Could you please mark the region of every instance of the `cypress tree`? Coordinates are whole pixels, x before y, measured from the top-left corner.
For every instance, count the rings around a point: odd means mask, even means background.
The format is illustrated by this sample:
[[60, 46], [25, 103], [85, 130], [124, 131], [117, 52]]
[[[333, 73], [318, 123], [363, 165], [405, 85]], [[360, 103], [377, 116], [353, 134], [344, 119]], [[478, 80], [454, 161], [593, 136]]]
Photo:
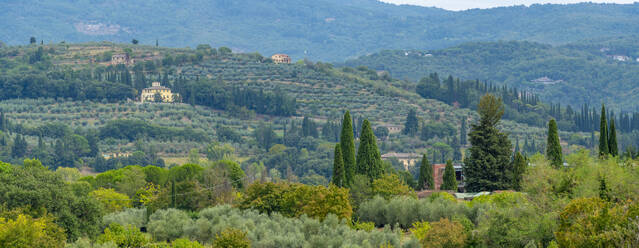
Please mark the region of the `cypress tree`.
[[427, 156], [424, 154], [422, 158], [422, 159], [419, 171], [419, 177], [418, 184], [417, 188], [420, 190], [429, 189], [434, 189], [434, 183], [433, 170], [432, 166], [428, 160]]
[[618, 147], [616, 135], [615, 121], [614, 117], [611, 117], [610, 124], [610, 129], [608, 133], [608, 139], [609, 152], [611, 156], [618, 156]]
[[469, 135], [471, 146], [469, 149], [470, 155], [465, 161], [464, 170], [466, 189], [469, 192], [491, 191], [509, 188], [511, 185], [508, 173], [511, 164], [512, 146], [506, 134], [497, 129], [497, 125], [501, 119], [504, 112], [504, 107], [500, 99], [491, 94], [487, 94], [481, 98], [478, 107], [478, 111], [480, 116], [479, 123], [471, 125], [472, 130]]
[[457, 191], [457, 184], [455, 172], [453, 165], [451, 160], [447, 160], [445, 170], [444, 169], [443, 182], [441, 186], [440, 185], [440, 190], [448, 190]]
[[355, 174], [355, 154], [354, 135], [353, 131], [352, 120], [348, 110], [344, 115], [341, 134], [340, 139], [340, 145], [344, 166], [346, 185], [351, 185], [353, 178]]
[[172, 180], [171, 183], [171, 204], [172, 208], [176, 208], [176, 195], [175, 180]]
[[6, 131], [6, 127], [5, 116], [4, 112], [0, 112], [0, 131]]
[[411, 136], [415, 136], [417, 134], [419, 127], [418, 119], [417, 118], [415, 109], [411, 109], [408, 114], [406, 120], [404, 129], [402, 131], [403, 134]]
[[346, 179], [345, 175], [344, 164], [342, 156], [342, 153], [339, 142], [335, 146], [334, 161], [333, 168], [333, 172], [332, 183], [337, 186], [340, 187], [344, 187]]
[[554, 119], [550, 119], [548, 126], [548, 133], [546, 151], [546, 158], [550, 161], [552, 166], [556, 168], [561, 168], [563, 163], [563, 159], [561, 147], [558, 134], [557, 125], [556, 121]]
[[11, 153], [13, 158], [22, 158], [26, 155], [27, 149], [27, 145], [26, 141], [21, 135], [17, 135], [14, 140], [14, 143], [12, 149], [12, 153]]
[[600, 121], [600, 127], [599, 148], [599, 152], [600, 156], [608, 155], [609, 151], [608, 140], [607, 130], [608, 128], [606, 118], [605, 106], [602, 104], [601, 114]]
[[517, 191], [521, 190], [521, 183], [523, 175], [525, 172], [527, 165], [526, 159], [524, 157], [520, 152], [516, 152], [514, 156], [511, 177], [512, 188]]
[[466, 117], [462, 118], [460, 133], [460, 144], [462, 145], [466, 145], [467, 143], [467, 132]]
[[379, 178], [383, 175], [384, 171], [383, 170], [381, 158], [376, 142], [376, 138], [373, 132], [369, 121], [366, 118], [363, 122], [361, 131], [360, 140], [360, 144], [358, 148], [357, 154], [356, 165], [356, 174], [361, 174], [366, 175], [372, 180]]
[[606, 180], [604, 176], [600, 176], [599, 179], [599, 195], [600, 199], [607, 201], [610, 201], [611, 199], [609, 190], [607, 187]]

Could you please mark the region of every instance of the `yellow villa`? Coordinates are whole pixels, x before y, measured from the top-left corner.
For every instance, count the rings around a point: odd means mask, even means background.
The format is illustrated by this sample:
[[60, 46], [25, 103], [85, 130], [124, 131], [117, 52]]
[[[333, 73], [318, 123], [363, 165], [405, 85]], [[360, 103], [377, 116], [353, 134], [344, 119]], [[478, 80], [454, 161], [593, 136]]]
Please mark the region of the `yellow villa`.
[[140, 98], [141, 102], [157, 102], [156, 97], [157, 94], [161, 98], [161, 102], [166, 102], [170, 103], [175, 101], [177, 97], [177, 94], [172, 93], [171, 89], [163, 86], [161, 86], [159, 82], [153, 82], [152, 87], [146, 88], [142, 90], [142, 93]]

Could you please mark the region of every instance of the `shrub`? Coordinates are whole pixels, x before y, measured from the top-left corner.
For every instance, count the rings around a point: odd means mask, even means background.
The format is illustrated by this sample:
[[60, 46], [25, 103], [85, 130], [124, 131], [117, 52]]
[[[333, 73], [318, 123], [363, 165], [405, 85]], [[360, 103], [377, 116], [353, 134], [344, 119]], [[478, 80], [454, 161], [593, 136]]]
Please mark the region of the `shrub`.
[[372, 189], [372, 195], [378, 195], [384, 197], [385, 199], [389, 199], [394, 196], [402, 195], [415, 197], [414, 191], [400, 179], [397, 175], [393, 174], [386, 174], [378, 179], [373, 180], [371, 185]]
[[149, 239], [138, 229], [134, 227], [129, 225], [125, 227], [116, 223], [112, 223], [109, 227], [104, 230], [104, 234], [100, 235], [97, 240], [98, 244], [110, 243], [110, 242], [114, 243], [119, 247], [131, 247], [129, 248], [138, 247], [143, 247], [149, 244]]
[[461, 248], [465, 246], [466, 240], [467, 235], [463, 227], [460, 223], [456, 222], [452, 222], [447, 219], [441, 219], [440, 221], [431, 223], [431, 228], [430, 230], [421, 242], [424, 248]]
[[213, 248], [250, 248], [250, 241], [248, 240], [246, 232], [237, 229], [229, 228], [217, 235], [213, 243]]
[[371, 222], [355, 222], [353, 226], [354, 229], [357, 230], [363, 230], [369, 232], [373, 231], [375, 228], [375, 223]]
[[103, 217], [103, 224], [108, 227], [110, 224], [115, 223], [125, 226], [130, 225], [139, 228], [145, 227], [147, 222], [146, 214], [147, 210], [145, 209], [132, 208], [128, 208], [121, 211], [108, 214]]
[[449, 200], [453, 202], [457, 202], [457, 201], [456, 197], [451, 194], [447, 192], [435, 192], [429, 196], [428, 199], [431, 201], [433, 201], [437, 199], [444, 199]]
[[111, 242], [104, 243], [102, 244], [92, 243], [90, 239], [86, 238], [81, 238], [76, 241], [77, 242], [71, 243], [66, 245], [65, 248], [118, 248], [118, 247], [115, 243]]
[[196, 241], [191, 241], [188, 239], [182, 238], [180, 238], [175, 240], [171, 243], [171, 247], [174, 248], [204, 248], [206, 247]]
[[161, 241], [168, 241], [176, 239], [182, 237], [184, 233], [184, 229], [194, 224], [189, 215], [182, 211], [175, 209], [166, 209], [164, 210], [159, 210], [152, 214], [149, 219], [147, 230], [156, 240]]
[[208, 242], [216, 235], [229, 228], [234, 228], [246, 232], [252, 246], [266, 248], [297, 247], [377, 247], [388, 242], [395, 247], [400, 247], [401, 233], [393, 232], [387, 227], [383, 231], [373, 230], [369, 232], [354, 230], [346, 223], [350, 220], [340, 219], [334, 215], [330, 214], [322, 221], [304, 216], [297, 218], [289, 218], [275, 212], [270, 215], [260, 213], [254, 210], [241, 210], [222, 205], [202, 210], [194, 224], [186, 230], [189, 237], [202, 242]]
[[64, 230], [54, 223], [52, 222], [52, 218], [48, 216], [35, 219], [30, 216], [22, 214], [20, 214], [14, 219], [9, 219], [0, 217], [0, 247], [25, 248], [37, 247], [48, 248], [63, 248], [66, 238], [64, 232]]
[[119, 193], [112, 189], [99, 188], [99, 189], [90, 192], [89, 195], [99, 201], [103, 207], [106, 212], [109, 213], [120, 211], [125, 208], [129, 208], [132, 207], [131, 199], [127, 195]]
[[437, 198], [431, 201], [430, 199], [417, 199], [409, 197], [397, 197], [387, 200], [379, 196], [362, 203], [356, 214], [362, 221], [369, 221], [373, 222], [378, 226], [382, 226], [399, 224], [400, 227], [407, 229], [415, 222], [427, 221], [431, 222], [436, 221], [442, 218], [452, 218], [455, 216], [466, 216], [473, 220], [471, 209], [465, 204], [443, 198]]
[[329, 214], [334, 214], [341, 218], [350, 219], [352, 212], [347, 189], [331, 186], [327, 187], [321, 186], [310, 186], [301, 184], [280, 182], [281, 183], [255, 183], [249, 187], [237, 206], [241, 209], [254, 209], [264, 213], [269, 213], [277, 212], [285, 216], [292, 217], [297, 217], [304, 214], [308, 216], [320, 219], [324, 219]]
[[410, 228], [410, 232], [419, 240], [421, 240], [425, 239], [426, 236], [431, 228], [430, 224], [427, 222], [416, 222], [411, 225], [414, 227]]

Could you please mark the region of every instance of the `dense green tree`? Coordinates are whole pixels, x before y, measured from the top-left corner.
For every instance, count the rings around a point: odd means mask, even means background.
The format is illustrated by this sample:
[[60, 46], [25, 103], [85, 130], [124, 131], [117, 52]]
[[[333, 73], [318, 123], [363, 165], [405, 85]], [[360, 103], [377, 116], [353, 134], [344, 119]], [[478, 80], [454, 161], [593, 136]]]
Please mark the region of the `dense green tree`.
[[416, 135], [419, 130], [419, 123], [418, 119], [416, 115], [416, 111], [413, 109], [411, 109], [408, 114], [404, 125], [404, 129], [402, 131], [403, 134], [411, 136], [411, 137]]
[[608, 154], [609, 153], [608, 136], [607, 132], [608, 130], [608, 123], [607, 125], [605, 106], [602, 104], [600, 119], [600, 126], [599, 147], [599, 154], [600, 156], [604, 156]]
[[500, 99], [491, 94], [487, 94], [481, 98], [478, 106], [478, 110], [480, 117], [479, 123], [471, 125], [472, 129], [470, 136], [470, 156], [465, 160], [464, 167], [466, 190], [470, 192], [491, 191], [509, 188], [510, 182], [507, 173], [511, 164], [511, 144], [506, 134], [498, 130], [496, 126], [499, 122], [504, 112], [504, 108]]
[[317, 128], [317, 124], [312, 120], [306, 116], [305, 116], [302, 123], [302, 136], [304, 137], [311, 136], [318, 139], [319, 135]]
[[262, 125], [255, 129], [254, 133], [254, 137], [258, 144], [261, 148], [266, 150], [267, 152], [271, 147], [271, 146], [277, 143], [278, 142], [278, 138], [276, 133], [275, 133], [270, 125], [268, 126], [262, 124]]
[[448, 190], [457, 191], [458, 183], [457, 185], [455, 170], [453, 164], [451, 160], [446, 161], [446, 165], [443, 176], [443, 182], [441, 186], [440, 185], [440, 190]]
[[344, 187], [346, 182], [345, 171], [341, 148], [339, 143], [338, 142], [335, 146], [334, 158], [333, 169], [332, 181], [331, 182], [335, 185], [339, 187]]
[[365, 119], [362, 125], [362, 130], [360, 138], [360, 143], [357, 151], [356, 168], [356, 174], [360, 174], [367, 175], [371, 181], [380, 177], [381, 177], [384, 172], [380, 153], [376, 143], [376, 138], [373, 132], [369, 120]]
[[355, 174], [356, 161], [355, 156], [355, 149], [353, 128], [352, 123], [352, 119], [349, 111], [346, 111], [343, 118], [341, 135], [340, 136], [340, 146], [344, 163], [345, 176], [346, 180], [346, 185], [350, 186], [353, 181], [353, 178]]
[[523, 155], [519, 152], [516, 152], [514, 156], [511, 177], [512, 189], [517, 191], [521, 190], [522, 179], [527, 167], [527, 162]]
[[561, 168], [563, 161], [563, 157], [562, 150], [559, 139], [557, 124], [555, 120], [551, 119], [548, 125], [548, 133], [546, 149], [546, 159], [550, 161], [552, 166], [556, 168]]
[[7, 125], [6, 125], [7, 123], [6, 118], [4, 112], [1, 112], [0, 110], [0, 131], [1, 131], [5, 132], [7, 129]]
[[219, 234], [216, 234], [215, 238], [213, 242], [213, 248], [247, 248], [251, 247], [251, 244], [246, 232], [236, 229], [232, 228], [228, 228], [224, 230]]
[[27, 143], [25, 139], [22, 135], [16, 135], [11, 151], [12, 157], [15, 158], [22, 158], [26, 156], [27, 152], [27, 147], [28, 147]]
[[428, 189], [434, 190], [435, 185], [434, 182], [433, 168], [429, 161], [428, 160], [427, 156], [424, 154], [421, 161], [419, 171], [419, 178], [417, 184], [417, 189], [421, 190]]
[[72, 189], [72, 185], [67, 183], [56, 173], [48, 170], [41, 166], [37, 160], [25, 161], [25, 166], [21, 167], [14, 167], [10, 170], [0, 174], [0, 202], [9, 209], [22, 208], [33, 210], [32, 215], [37, 218], [49, 213], [55, 217], [54, 222], [61, 227], [64, 228], [68, 238], [73, 241], [80, 237], [87, 236], [92, 237], [99, 233], [100, 229], [102, 214], [102, 209], [98, 201], [86, 195], [76, 195]]
[[613, 116], [610, 121], [610, 128], [608, 134], [608, 141], [609, 151], [611, 156], [617, 156], [619, 155], [618, 150], [617, 137], [616, 133], [615, 120]]
[[461, 126], [460, 131], [460, 144], [462, 145], [466, 145], [467, 143], [467, 138], [468, 140], [467, 133], [467, 129], [466, 118], [462, 118]]

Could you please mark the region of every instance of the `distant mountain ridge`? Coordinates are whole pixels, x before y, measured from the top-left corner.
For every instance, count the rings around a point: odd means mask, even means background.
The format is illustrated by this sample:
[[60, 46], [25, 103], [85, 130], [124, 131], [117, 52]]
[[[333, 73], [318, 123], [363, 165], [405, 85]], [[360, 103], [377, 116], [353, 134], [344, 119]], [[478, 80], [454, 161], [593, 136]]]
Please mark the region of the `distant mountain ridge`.
[[28, 43], [29, 37], [33, 36], [46, 43], [63, 41], [74, 42], [107, 40], [119, 42], [129, 42], [135, 38], [143, 44], [155, 45], [156, 38], [161, 46], [181, 47], [207, 43], [216, 47], [227, 46], [245, 52], [259, 51], [265, 55], [276, 53], [286, 53], [292, 55], [294, 60], [306, 58], [325, 61], [339, 61], [387, 49], [435, 49], [448, 47], [470, 41], [525, 40], [554, 44], [562, 44], [579, 40], [608, 36], [639, 34], [639, 22], [633, 21], [639, 19], [639, 4], [625, 5], [608, 4], [534, 5], [530, 7], [519, 6], [457, 12], [434, 8], [403, 5], [399, 6], [371, 0], [319, 0], [315, 1], [293, 0], [248, 0], [242, 1], [220, 0], [182, 0], [168, 1], [156, 0], [136, 1], [114, 0], [7, 0], [0, 3], [0, 23], [4, 24], [0, 32], [0, 40], [11, 45]]
[[345, 65], [354, 67], [365, 66], [378, 71], [388, 71], [393, 77], [416, 81], [434, 72], [456, 75], [462, 78], [485, 80], [499, 85], [504, 84], [533, 91], [541, 96], [544, 100], [577, 106], [586, 103], [597, 105], [603, 102], [609, 104], [616, 109], [636, 111], [639, 98], [639, 36], [596, 39], [555, 46], [531, 42], [512, 41], [508, 42], [473, 42], [438, 50], [388, 50], [347, 61]]

